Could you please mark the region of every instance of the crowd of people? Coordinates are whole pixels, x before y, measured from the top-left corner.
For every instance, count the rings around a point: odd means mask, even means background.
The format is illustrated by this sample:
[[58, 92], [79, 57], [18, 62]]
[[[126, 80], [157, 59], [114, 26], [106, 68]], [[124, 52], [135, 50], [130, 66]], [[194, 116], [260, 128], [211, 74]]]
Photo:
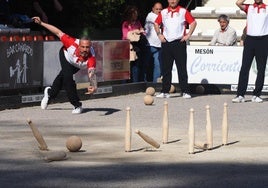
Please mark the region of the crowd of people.
[[[162, 98], [170, 98], [169, 94], [172, 78], [172, 69], [174, 62], [177, 68], [179, 84], [182, 92], [182, 97], [186, 99], [191, 99], [191, 91], [188, 83], [187, 64], [187, 44], [197, 25], [196, 20], [188, 9], [179, 5], [180, 0], [167, 0], [168, 6], [163, 8], [163, 5], [158, 1], [152, 5], [152, 9], [148, 14], [143, 25], [139, 17], [139, 11], [137, 7], [133, 5], [127, 6], [124, 12], [122, 26], [122, 40], [130, 40], [130, 62], [131, 82], [156, 82], [161, 78], [162, 86], [161, 92], [155, 97]], [[78, 64], [89, 70], [89, 78], [91, 78], [95, 69], [94, 51], [88, 38], [83, 37], [79, 40], [69, 36], [53, 25], [55, 20], [50, 20], [49, 13], [53, 11], [44, 11], [47, 4], [39, 0], [23, 1], [24, 6], [16, 5], [16, 14], [23, 15], [29, 11], [33, 11], [39, 16], [32, 19], [38, 25], [43, 27], [56, 35], [63, 42], [64, 48], [61, 50], [60, 55], [62, 70], [55, 80], [51, 88], [46, 88], [44, 98], [41, 105], [42, 109], [46, 109], [49, 100], [55, 97], [62, 86], [66, 89], [70, 101], [74, 108], [73, 113], [82, 113], [82, 108], [72, 80], [72, 75], [79, 70]], [[243, 52], [242, 65], [239, 76], [237, 96], [231, 101], [235, 103], [245, 102], [245, 95], [249, 77], [249, 71], [254, 57], [255, 57], [257, 66], [257, 76], [252, 101], [259, 103], [264, 101], [260, 97], [264, 83], [268, 49], [268, 5], [264, 4], [262, 0], [254, 0], [254, 4], [245, 4], [245, 0], [237, 0], [236, 5], [247, 14], [247, 26], [244, 30], [243, 42], [244, 48]], [[209, 45], [228, 46], [232, 46], [237, 45], [237, 35], [235, 30], [229, 26], [230, 18], [223, 14], [218, 17], [220, 28], [216, 30], [214, 35]], [[64, 9], [58, 0], [50, 0], [56, 13]], [[12, 7], [12, 4], [17, 0], [0, 0], [1, 5]], [[97, 88], [91, 88], [88, 92], [94, 92]], [[23, 13], [19, 9], [24, 8]], [[28, 8], [31, 4], [33, 9]], [[9, 11], [5, 12], [10, 15]], [[28, 3], [28, 7], [24, 5]], [[76, 54], [73, 57], [72, 53]], [[25, 15], [32, 15], [31, 13]], [[5, 11], [10, 9], [4, 9]]]
[[[173, 61], [177, 67], [179, 82], [182, 92], [184, 98], [191, 98], [188, 82], [186, 60], [187, 56], [186, 51], [186, 42], [192, 34], [196, 26], [196, 22], [195, 19], [188, 10], [178, 5], [179, 0], [168, 0], [168, 7], [160, 11], [156, 11], [162, 9], [161, 3], [157, 2], [153, 5], [152, 12], [149, 13], [146, 19], [145, 26], [145, 30], [142, 29], [141, 35], [145, 35], [148, 41], [147, 46], [149, 46], [151, 54], [145, 53], [148, 56], [153, 56], [152, 64], [148, 63], [153, 71], [153, 81], [156, 82], [159, 75], [162, 79], [162, 88], [161, 93], [156, 97], [169, 98], [169, 91], [171, 83], [171, 69], [172, 71]], [[245, 4], [245, 0], [237, 0], [236, 5], [247, 14], [247, 27], [244, 28], [240, 44], [244, 46], [242, 64], [239, 76], [237, 96], [231, 101], [237, 103], [245, 101], [244, 95], [245, 95], [248, 82], [249, 72], [254, 57], [256, 59], [257, 69], [257, 76], [255, 86], [253, 93], [252, 102], [263, 102], [260, 96], [264, 83], [268, 49], [267, 43], [268, 33], [268, 22], [267, 5], [263, 3], [263, 0], [254, 0], [254, 4]], [[208, 45], [223, 46], [237, 46], [237, 37], [236, 30], [229, 26], [230, 19], [227, 15], [223, 14], [218, 17], [220, 28], [216, 30], [212, 39]], [[140, 66], [140, 72], [148, 71], [142, 66]], [[189, 26], [189, 31], [185, 34], [186, 26]], [[147, 59], [141, 56], [137, 58]], [[183, 16], [179, 18], [178, 14]], [[138, 80], [142, 82], [147, 80]]]
[[[162, 34], [163, 30], [163, 24], [158, 25], [159, 31], [155, 27], [155, 23], [158, 16], [163, 10], [163, 4], [159, 1], [155, 1], [150, 12], [147, 15], [144, 22], [144, 27], [139, 19], [139, 12], [138, 8], [134, 5], [130, 5], [125, 9], [122, 26], [122, 40], [130, 40], [130, 57], [131, 82], [140, 82], [147, 81], [156, 83], [157, 82], [161, 82], [166, 79], [163, 75], [163, 68], [167, 65], [162, 63], [162, 59], [166, 59], [166, 57], [163, 57], [162, 47], [165, 46], [166, 41], [162, 41], [157, 34], [157, 32]], [[230, 19], [227, 15], [223, 14], [219, 16], [217, 21], [219, 22], [220, 28], [215, 30], [214, 35], [208, 45], [221, 46], [236, 46], [238, 42], [237, 39], [237, 34], [235, 29], [229, 26]], [[179, 5], [179, 1], [168, 1], [168, 8], [170, 8], [170, 5], [174, 3], [176, 7], [184, 8], [187, 12], [187, 15], [192, 13], [185, 8]], [[179, 79], [180, 81], [187, 80], [186, 72], [180, 72], [179, 76], [184, 75], [184, 80], [181, 76]], [[240, 44], [242, 45], [246, 35], [246, 28], [244, 34], [241, 40]], [[189, 27], [187, 24], [185, 28], [183, 25], [180, 29], [185, 29]], [[188, 96], [190, 92], [186, 89]], [[169, 89], [164, 89], [165, 93]], [[164, 96], [168, 96], [167, 92]], [[187, 44], [190, 42], [186, 40]], [[180, 38], [184, 38], [181, 35]]]

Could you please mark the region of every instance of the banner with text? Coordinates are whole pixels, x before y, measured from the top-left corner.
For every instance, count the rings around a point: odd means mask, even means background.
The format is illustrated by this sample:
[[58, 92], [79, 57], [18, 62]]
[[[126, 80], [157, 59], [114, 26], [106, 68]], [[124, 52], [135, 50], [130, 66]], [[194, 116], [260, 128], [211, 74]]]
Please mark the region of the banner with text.
[[[227, 84], [234, 85], [238, 83], [239, 72], [242, 64], [242, 59], [243, 47], [239, 46], [235, 47], [231, 46], [224, 46], [226, 47], [218, 46], [187, 46], [187, 64], [188, 78], [188, 82], [198, 84], [198, 83], [205, 84]], [[249, 80], [248, 84], [254, 86], [257, 72], [255, 59], [254, 58], [250, 71], [249, 76]], [[177, 69], [174, 62], [172, 73], [172, 83], [178, 83]], [[266, 78], [265, 85], [268, 85]], [[235, 86], [231, 88], [235, 90]], [[268, 76], [268, 70], [267, 73]]]

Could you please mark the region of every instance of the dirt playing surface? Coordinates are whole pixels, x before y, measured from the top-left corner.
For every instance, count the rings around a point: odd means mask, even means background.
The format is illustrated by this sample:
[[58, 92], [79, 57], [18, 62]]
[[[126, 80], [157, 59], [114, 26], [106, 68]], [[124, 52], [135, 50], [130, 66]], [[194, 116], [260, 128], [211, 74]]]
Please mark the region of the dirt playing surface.
[[[130, 95], [97, 99], [83, 101], [84, 113], [77, 115], [71, 115], [72, 106], [68, 103], [57, 103], [49, 105], [47, 110], [42, 110], [37, 106], [0, 111], [0, 153], [0, 187], [155, 187], [268, 187], [268, 140], [267, 136], [268, 108], [266, 95], [263, 103], [250, 103], [251, 96], [246, 96], [247, 102], [239, 104], [234, 104], [230, 102], [234, 95], [211, 95], [197, 96], [189, 100], [184, 99], [177, 94], [172, 94], [172, 98], [166, 99], [154, 98], [154, 105], [143, 105], [144, 92]], [[210, 113], [213, 130], [213, 149], [206, 151], [196, 149], [194, 154], [188, 154], [188, 138], [189, 112], [190, 108], [194, 108], [194, 120], [196, 140], [206, 142], [206, 105], [210, 105]], [[50, 151], [64, 151], [68, 154], [66, 160], [60, 161], [47, 162], [43, 159], [47, 152], [39, 150], [38, 145], [27, 122], [27, 118], [31, 119], [43, 136]], [[125, 141], [126, 107], [130, 107], [132, 134], [131, 152], [125, 152]], [[227, 146], [222, 146], [222, 131], [223, 105], [226, 101], [228, 105], [228, 118], [229, 134]], [[168, 102], [169, 137], [168, 144], [162, 144], [162, 128], [164, 101]], [[76, 135], [82, 139], [83, 144], [80, 152], [68, 152], [65, 143], [68, 137]], [[157, 150], [145, 142], [134, 132], [138, 129], [151, 137], [161, 145]]]

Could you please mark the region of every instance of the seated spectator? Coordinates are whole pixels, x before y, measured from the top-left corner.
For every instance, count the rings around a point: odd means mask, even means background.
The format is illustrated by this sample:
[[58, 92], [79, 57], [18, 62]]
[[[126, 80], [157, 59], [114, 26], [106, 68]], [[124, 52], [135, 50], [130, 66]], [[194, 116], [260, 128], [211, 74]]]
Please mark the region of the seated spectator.
[[25, 1], [17, 0], [9, 0], [8, 3], [9, 3], [10, 13], [9, 19], [10, 23], [12, 26], [20, 28], [25, 27], [30, 27], [30, 23], [32, 22], [31, 18], [34, 14], [33, 13], [33, 5], [36, 0], [23, 0]]
[[[57, 0], [44, 1], [40, 0], [23, 0], [25, 1], [17, 0], [7, 0], [9, 1], [4, 0], [8, 3], [8, 8], [10, 9], [9, 14], [9, 23], [15, 27], [30, 27], [34, 30], [41, 30], [39, 29], [43, 27], [36, 27], [35, 24], [31, 25], [32, 21], [31, 17], [36, 14], [40, 16], [44, 22], [48, 23], [51, 20], [56, 20], [60, 17], [59, 16], [58, 14], [53, 15], [54, 12], [59, 12], [63, 9], [59, 1]], [[48, 15], [50, 16], [50, 20], [48, 20]]]
[[209, 45], [224, 46], [235, 46], [237, 41], [237, 35], [235, 30], [229, 26], [229, 22], [230, 20], [228, 16], [223, 14], [218, 17], [218, 21], [220, 25], [220, 28], [216, 30], [212, 39]]

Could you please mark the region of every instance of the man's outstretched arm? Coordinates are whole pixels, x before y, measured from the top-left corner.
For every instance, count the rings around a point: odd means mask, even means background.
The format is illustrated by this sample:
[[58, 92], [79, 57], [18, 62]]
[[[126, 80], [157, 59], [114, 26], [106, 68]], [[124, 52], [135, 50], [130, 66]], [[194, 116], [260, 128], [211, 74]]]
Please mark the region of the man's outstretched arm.
[[33, 21], [41, 26], [42, 26], [54, 34], [59, 38], [62, 36], [63, 32], [59, 29], [56, 27], [52, 25], [41, 21], [42, 20], [38, 17], [33, 17], [32, 19]]

